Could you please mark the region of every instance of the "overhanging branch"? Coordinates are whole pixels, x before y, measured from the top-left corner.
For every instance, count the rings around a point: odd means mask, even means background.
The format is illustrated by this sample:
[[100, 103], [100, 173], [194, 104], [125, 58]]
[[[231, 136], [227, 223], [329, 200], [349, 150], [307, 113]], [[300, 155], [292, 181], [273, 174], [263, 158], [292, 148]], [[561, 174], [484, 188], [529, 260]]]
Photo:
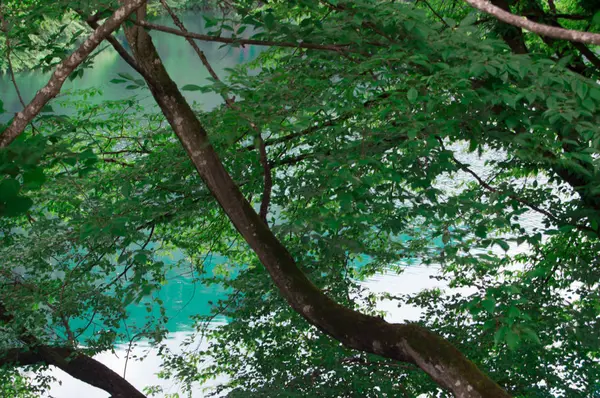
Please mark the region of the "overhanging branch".
[[[144, 69], [149, 88], [202, 179], [236, 228], [259, 258], [282, 295], [294, 310], [323, 332], [338, 340], [347, 347], [383, 356], [403, 362], [414, 363], [432, 377], [440, 386], [449, 390], [457, 397], [470, 398], [509, 398], [508, 394], [482, 372], [446, 340], [422, 327], [412, 324], [390, 324], [379, 318], [363, 314], [345, 307], [332, 300], [312, 283], [300, 269], [291, 255], [254, 210], [229, 175], [210, 142], [206, 131], [166, 70], [148, 33], [141, 27], [132, 26], [125, 29], [126, 35], [138, 64]], [[141, 21], [144, 15], [138, 11], [138, 16]]]
[[180, 30], [168, 27], [145, 21], [132, 21], [138, 25], [147, 28], [172, 34], [183, 37], [192, 38], [198, 40], [210, 42], [218, 42], [226, 44], [249, 45], [276, 47], [300, 48], [341, 52], [348, 51], [348, 47], [351, 44], [323, 44], [300, 42], [285, 42], [262, 40], [234, 38], [207, 35], [190, 32], [184, 32]]
[[497, 7], [486, 0], [465, 0], [468, 4], [477, 9], [493, 16], [501, 21], [527, 30], [540, 35], [558, 39], [597, 45], [600, 45], [600, 34], [595, 33], [578, 31], [560, 28], [534, 22], [522, 17], [503, 10]]

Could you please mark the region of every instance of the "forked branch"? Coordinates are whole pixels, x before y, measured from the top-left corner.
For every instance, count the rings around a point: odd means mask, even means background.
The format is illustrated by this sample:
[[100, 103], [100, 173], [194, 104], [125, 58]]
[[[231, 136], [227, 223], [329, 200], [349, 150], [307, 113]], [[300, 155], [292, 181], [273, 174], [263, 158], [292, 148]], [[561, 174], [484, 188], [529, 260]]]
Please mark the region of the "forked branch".
[[[144, 70], [149, 88], [202, 179], [236, 228], [256, 254], [289, 305], [309, 322], [347, 347], [401, 361], [415, 364], [433, 378], [438, 385], [452, 392], [458, 398], [509, 398], [508, 394], [488, 377], [446, 340], [424, 328], [414, 324], [391, 324], [380, 318], [363, 314], [345, 307], [334, 301], [312, 283], [300, 269], [291, 255], [251, 206], [226, 170], [210, 142], [206, 131], [166, 70], [148, 33], [138, 25], [125, 28], [127, 38], [132, 48], [137, 62]], [[138, 12], [138, 17], [144, 15]]]

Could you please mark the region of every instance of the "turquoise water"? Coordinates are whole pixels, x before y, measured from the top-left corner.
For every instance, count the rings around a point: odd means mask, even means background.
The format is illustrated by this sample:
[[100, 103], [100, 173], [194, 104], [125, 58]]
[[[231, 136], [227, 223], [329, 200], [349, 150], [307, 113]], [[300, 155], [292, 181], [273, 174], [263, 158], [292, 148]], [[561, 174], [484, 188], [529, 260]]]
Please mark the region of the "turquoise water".
[[[61, 92], [94, 87], [102, 90], [104, 99], [111, 100], [122, 99], [135, 94], [135, 90], [125, 90], [126, 84], [114, 84], [109, 81], [118, 78], [120, 73], [127, 73], [137, 78], [141, 78], [111, 47], [104, 44], [98, 48], [104, 48], [94, 59], [92, 68], [85, 70], [82, 78], [66, 81]], [[209, 74], [191, 47], [184, 38], [161, 32], [151, 32], [154, 42], [163, 61], [172, 78], [181, 86], [188, 84], [204, 85], [208, 83]], [[221, 43], [197, 42], [218, 75], [224, 79], [227, 75], [226, 68], [231, 68], [254, 59], [261, 49], [255, 46], [247, 46], [243, 48], [223, 47]], [[47, 83], [50, 73], [36, 72], [18, 73], [16, 77], [17, 84], [26, 103], [30, 101], [38, 90]], [[6, 120], [22, 108], [15, 91], [13, 84], [8, 75], [0, 75], [0, 98], [3, 102], [6, 113], [1, 120]], [[187, 91], [185, 94], [188, 99], [200, 103], [205, 109], [209, 109], [222, 102], [221, 97], [216, 94]], [[198, 14], [191, 14], [182, 18], [187, 30], [199, 33], [205, 33], [202, 16]], [[154, 22], [164, 25], [173, 26], [170, 20], [163, 17]]]
[[[169, 332], [188, 331], [192, 324], [189, 316], [210, 314], [211, 302], [215, 302], [225, 297], [225, 292], [219, 287], [202, 285], [195, 280], [198, 276], [191, 266], [183, 265], [170, 270], [167, 275], [167, 283], [153, 295], [163, 301], [169, 320], [166, 326]], [[109, 45], [95, 57], [92, 68], [85, 70], [83, 77], [65, 82], [62, 92], [92, 88], [99, 88], [103, 94], [102, 99], [113, 100], [127, 98], [135, 94], [137, 90], [125, 90], [126, 84], [114, 84], [109, 81], [118, 78], [120, 74], [129, 74], [136, 78], [141, 78]], [[185, 38], [159, 32], [152, 32], [156, 47], [173, 79], [181, 86], [188, 84], [204, 85], [208, 83], [209, 74]], [[243, 48], [223, 47], [221, 43], [197, 42], [220, 78], [226, 78], [227, 74], [226, 69], [254, 59], [261, 49], [254, 46], [247, 46]], [[28, 72], [16, 74], [16, 81], [25, 102], [28, 103], [39, 89], [47, 83], [50, 73]], [[6, 121], [22, 108], [9, 75], [0, 75], [0, 98], [3, 102], [6, 113], [0, 116], [0, 121]], [[145, 304], [150, 300], [144, 299], [140, 304], [128, 306], [129, 317], [128, 327], [134, 325], [142, 326], [147, 322], [149, 317], [156, 315], [155, 309], [148, 313]], [[222, 98], [215, 94], [188, 91], [184, 92], [189, 101], [194, 101], [205, 109], [210, 109], [222, 102]], [[205, 33], [202, 16], [198, 14], [191, 14], [181, 18], [189, 31]], [[206, 263], [205, 272], [210, 275], [214, 267], [226, 259], [215, 255]], [[159, 259], [169, 266], [182, 260], [182, 253], [176, 253], [171, 256]], [[169, 18], [162, 18], [154, 22], [164, 25], [173, 26]], [[68, 110], [53, 106], [56, 113], [68, 113]], [[146, 91], [144, 102], [153, 103]], [[72, 326], [76, 328], [83, 325], [83, 320]], [[88, 333], [93, 333], [96, 327], [92, 324]], [[214, 321], [224, 321], [217, 317]]]

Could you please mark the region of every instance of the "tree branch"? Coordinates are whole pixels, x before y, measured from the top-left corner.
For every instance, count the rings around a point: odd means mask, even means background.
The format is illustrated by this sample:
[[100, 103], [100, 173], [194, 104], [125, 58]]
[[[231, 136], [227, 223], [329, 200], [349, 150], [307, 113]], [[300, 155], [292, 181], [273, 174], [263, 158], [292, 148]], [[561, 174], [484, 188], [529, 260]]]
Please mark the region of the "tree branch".
[[218, 42], [228, 44], [248, 45], [252, 45], [276, 47], [301, 48], [339, 52], [348, 51], [348, 47], [351, 44], [343, 44], [333, 45], [299, 42], [283, 42], [263, 40], [232, 38], [206, 35], [190, 32], [185, 32], [172, 28], [141, 20], [142, 21], [132, 21], [138, 25], [147, 28], [184, 37], [192, 38], [198, 40], [212, 42]]
[[600, 34], [595, 33], [570, 30], [538, 23], [526, 19], [526, 18], [507, 12], [485, 0], [464, 0], [473, 7], [481, 11], [491, 15], [504, 22], [527, 30], [540, 35], [558, 39], [591, 44], [600, 45]]
[[[268, 158], [265, 143], [262, 137], [260, 129], [250, 120], [246, 119], [256, 133], [256, 138], [258, 145], [260, 162], [263, 168], [264, 185], [259, 214], [265, 223], [267, 223], [267, 217], [273, 183], [270, 164]], [[192, 38], [188, 36], [186, 39], [192, 47], [211, 76], [216, 81], [220, 81], [218, 76], [210, 64], [205, 55]], [[182, 22], [168, 5], [166, 0], [159, 0], [169, 14], [182, 33], [189, 35], [189, 33]], [[224, 92], [221, 95], [227, 106], [231, 109], [238, 110], [233, 99], [229, 98]]]
[[18, 98], [23, 108], [26, 106], [16, 81], [15, 77], [14, 70], [11, 59], [11, 42], [10, 42], [8, 25], [3, 12], [0, 7], [0, 20], [2, 33], [3, 31], [6, 36], [6, 53], [8, 68], [9, 73]]
[[108, 18], [104, 24], [97, 29], [86, 39], [82, 45], [57, 67], [47, 84], [42, 89], [38, 91], [33, 100], [20, 112], [18, 112], [12, 122], [0, 136], [0, 148], [7, 146], [22, 133], [25, 128], [49, 101], [59, 93], [62, 86], [68, 77], [91, 53], [99, 44], [121, 25], [121, 24], [130, 14], [141, 6], [146, 3], [146, 0], [132, 0], [116, 11]]
[[[111, 34], [106, 37], [107, 41], [112, 45], [115, 50], [123, 59], [126, 62], [135, 70], [142, 75], [142, 70], [138, 66], [134, 59], [125, 49], [114, 36]], [[86, 18], [80, 10], [75, 11], [83, 18], [84, 18], [86, 23], [94, 30], [98, 29], [99, 25], [97, 22], [97, 15], [90, 16], [89, 18]]]
[[510, 396], [483, 373], [446, 340], [415, 324], [391, 324], [378, 317], [373, 317], [347, 308], [332, 300], [313, 284], [300, 269], [287, 249], [283, 246], [245, 198], [228, 173], [209, 141], [206, 131], [166, 70], [148, 33], [143, 28], [133, 26], [124, 28], [138, 64], [146, 71], [148, 86], [200, 176], [236, 228], [256, 254], [269, 273], [276, 286], [292, 308], [323, 332], [338, 340], [347, 347], [383, 356], [403, 362], [414, 363], [432, 377], [440, 386], [449, 390], [457, 397], [470, 398], [506, 398]]
[[[140, 392], [126, 380], [106, 366], [98, 361], [69, 347], [56, 347], [40, 344], [37, 339], [26, 331], [23, 331], [19, 337], [28, 347], [14, 348], [0, 352], [0, 366], [10, 365], [18, 367], [37, 364], [43, 364], [55, 366], [77, 379], [108, 392], [112, 398], [145, 398], [145, 395]], [[0, 302], [0, 320], [4, 323], [10, 323], [13, 318]]]

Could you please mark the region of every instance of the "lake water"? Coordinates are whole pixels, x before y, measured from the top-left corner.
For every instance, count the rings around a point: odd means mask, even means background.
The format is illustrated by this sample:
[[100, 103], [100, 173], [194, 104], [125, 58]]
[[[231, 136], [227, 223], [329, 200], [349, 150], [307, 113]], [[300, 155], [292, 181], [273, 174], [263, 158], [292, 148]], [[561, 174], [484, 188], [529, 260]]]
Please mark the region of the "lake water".
[[[199, 285], [192, 282], [187, 269], [183, 268], [178, 272], [173, 272], [160, 294], [170, 315], [168, 327], [170, 334], [167, 346], [176, 353], [180, 344], [186, 337], [191, 325], [189, 315], [210, 313], [209, 301], [221, 299], [225, 293], [216, 287]], [[172, 76], [179, 85], [192, 84], [205, 84], [208, 74], [185, 39], [171, 35], [155, 32], [153, 36], [159, 52]], [[86, 71], [82, 79], [67, 82], [63, 90], [99, 87], [103, 90], [105, 99], [120, 99], [132, 94], [121, 85], [108, 83], [111, 79], [117, 78], [119, 73], [136, 74], [110, 47], [96, 57], [93, 68]], [[424, 267], [415, 265], [410, 267], [401, 275], [380, 275], [364, 282], [365, 286], [373, 291], [400, 294], [414, 293], [424, 288], [439, 286], [439, 282], [429, 278], [437, 271], [436, 267]], [[142, 342], [130, 352], [131, 356], [147, 355], [143, 362], [134, 360], [127, 361], [126, 378], [139, 389], [149, 385], [161, 385], [166, 393], [177, 393], [177, 386], [159, 380], [153, 375], [159, 370], [160, 358]], [[217, 43], [207, 43], [201, 42], [200, 46], [207, 56], [216, 72], [221, 76], [226, 76], [224, 69], [253, 59], [261, 49], [251, 46], [240, 48], [222, 47]], [[50, 372], [63, 382], [54, 384], [49, 394], [54, 397], [76, 398], [83, 396], [87, 398], [106, 398], [109, 394], [72, 378], [58, 369]], [[17, 75], [17, 81], [26, 102], [45, 84], [49, 76], [36, 73], [27, 73]], [[378, 307], [388, 312], [386, 320], [393, 322], [419, 319], [419, 309], [410, 307], [396, 308], [395, 303], [383, 301]], [[5, 75], [0, 77], [0, 96], [7, 111], [13, 113], [19, 111], [21, 107], [9, 77]], [[124, 374], [128, 348], [122, 345], [116, 348], [116, 354], [108, 353], [97, 355], [97, 359], [119, 373]], [[185, 92], [188, 99], [197, 101], [208, 110], [220, 103], [222, 99], [216, 95]], [[187, 28], [192, 31], [203, 33], [202, 19], [200, 15], [189, 15], [183, 20]], [[143, 306], [129, 308], [130, 320], [143, 322], [147, 312]], [[202, 387], [198, 387], [192, 397], [203, 397]], [[226, 322], [217, 317], [214, 322]], [[176, 257], [164, 261], [178, 261]], [[158, 21], [169, 26], [169, 21]], [[472, 158], [470, 163], [478, 161]], [[217, 257], [213, 262], [221, 261]]]

